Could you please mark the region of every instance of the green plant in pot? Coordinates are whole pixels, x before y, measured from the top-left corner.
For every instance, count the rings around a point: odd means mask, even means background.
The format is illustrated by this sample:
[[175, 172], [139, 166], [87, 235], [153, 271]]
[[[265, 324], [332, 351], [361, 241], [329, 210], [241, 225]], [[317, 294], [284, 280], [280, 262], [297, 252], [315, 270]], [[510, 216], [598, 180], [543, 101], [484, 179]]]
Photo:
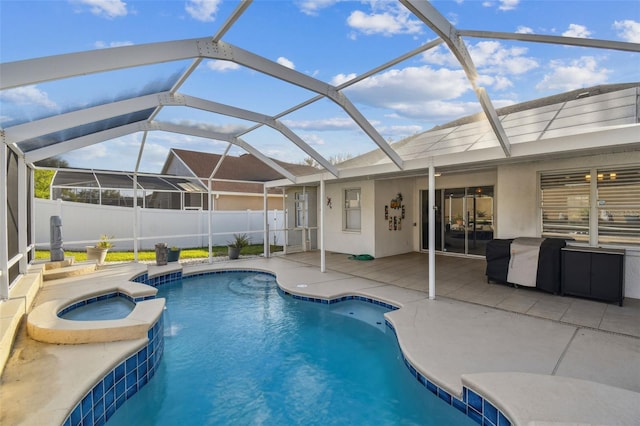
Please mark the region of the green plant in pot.
[[229, 259], [238, 259], [242, 249], [249, 245], [249, 237], [245, 234], [234, 234], [232, 241], [228, 242], [228, 251]]
[[114, 246], [112, 242], [113, 236], [109, 236], [105, 234], [100, 236], [99, 241], [93, 246], [86, 246], [87, 260], [95, 260], [99, 264], [103, 264], [106, 258], [108, 250]]
[[181, 249], [176, 246], [173, 246], [168, 249], [167, 257], [167, 261], [170, 262], [175, 262], [179, 260]]

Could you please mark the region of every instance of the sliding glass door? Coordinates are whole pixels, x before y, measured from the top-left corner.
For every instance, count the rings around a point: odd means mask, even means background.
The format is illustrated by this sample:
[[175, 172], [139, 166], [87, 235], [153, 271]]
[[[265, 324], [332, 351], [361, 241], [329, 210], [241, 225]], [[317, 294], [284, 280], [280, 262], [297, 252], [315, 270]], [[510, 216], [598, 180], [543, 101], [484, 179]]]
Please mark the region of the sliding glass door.
[[[436, 191], [436, 250], [463, 254], [484, 255], [487, 242], [493, 238], [494, 220], [494, 208], [493, 204], [494, 196], [493, 186], [442, 189]], [[422, 217], [422, 250], [428, 250], [428, 191], [421, 191]]]

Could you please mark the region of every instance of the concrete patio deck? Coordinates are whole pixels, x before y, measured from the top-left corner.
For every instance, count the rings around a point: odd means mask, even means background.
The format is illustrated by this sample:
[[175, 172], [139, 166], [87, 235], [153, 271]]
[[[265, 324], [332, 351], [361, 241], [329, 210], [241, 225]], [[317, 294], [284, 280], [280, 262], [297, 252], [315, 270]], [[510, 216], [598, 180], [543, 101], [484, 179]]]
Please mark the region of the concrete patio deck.
[[[253, 258], [207, 264], [183, 264], [183, 274], [219, 269], [255, 269], [274, 272], [280, 286], [289, 293], [329, 299], [349, 295], [371, 297], [402, 307], [385, 315], [395, 329], [402, 352], [417, 370], [438, 386], [459, 398], [464, 386], [481, 393], [516, 424], [604, 424], [637, 425], [640, 418], [640, 302], [626, 299], [623, 307], [585, 300], [551, 295], [525, 288], [515, 288], [486, 282], [483, 260], [437, 255], [436, 270], [436, 300], [429, 300], [427, 292], [427, 254], [416, 253], [366, 261], [349, 260], [346, 254], [327, 253], [327, 273], [320, 272], [318, 251], [269, 258]], [[77, 402], [82, 389], [64, 392], [82, 376], [82, 388], [120, 359], [132, 343], [72, 345], [51, 345], [35, 342], [21, 334], [4, 372], [0, 389], [0, 423], [34, 425], [60, 418]], [[139, 264], [110, 265], [89, 277], [75, 277], [46, 285], [81, 283], [85, 285], [132, 276], [147, 267]], [[164, 267], [149, 266], [149, 273], [162, 272]], [[37, 303], [46, 302], [46, 288]]]

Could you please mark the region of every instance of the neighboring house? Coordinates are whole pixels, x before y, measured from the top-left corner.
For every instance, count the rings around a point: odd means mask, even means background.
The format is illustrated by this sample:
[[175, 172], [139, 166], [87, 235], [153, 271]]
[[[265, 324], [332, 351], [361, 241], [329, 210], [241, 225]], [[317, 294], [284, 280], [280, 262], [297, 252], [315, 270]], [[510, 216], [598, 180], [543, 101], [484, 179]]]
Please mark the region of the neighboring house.
[[[251, 154], [245, 154], [238, 157], [227, 155], [222, 161], [211, 182], [211, 186], [213, 202], [212, 210], [264, 210], [264, 187], [263, 183], [284, 178], [281, 174]], [[161, 173], [162, 175], [191, 176], [198, 177], [205, 188], [209, 186], [209, 179], [223, 155], [178, 149], [171, 149]], [[283, 210], [283, 203], [284, 191], [279, 188], [270, 188], [267, 195], [268, 201], [267, 210]], [[288, 163], [272, 159], [277, 164], [295, 175], [306, 175], [317, 173], [318, 169], [305, 165]], [[193, 199], [185, 200], [185, 207], [208, 209], [207, 197], [199, 197], [194, 194]]]
[[[435, 204], [436, 250], [448, 253], [483, 256], [486, 243], [493, 238], [536, 237], [559, 237], [573, 239], [576, 244], [626, 249], [626, 297], [640, 298], [640, 133], [638, 129], [640, 118], [640, 83], [590, 88], [499, 109], [498, 115], [511, 145], [510, 157], [503, 153], [489, 125], [480, 115], [464, 118], [390, 145], [404, 159], [404, 170], [400, 172], [380, 149], [337, 164], [340, 177], [310, 176], [287, 188], [289, 209], [293, 210], [296, 196], [304, 191], [315, 201], [308, 203], [310, 212], [304, 216], [313, 221], [307, 225], [312, 229], [319, 224], [321, 202], [324, 208], [324, 248], [329, 251], [353, 254], [368, 254], [381, 257], [428, 249], [428, 166], [433, 163], [435, 170]], [[320, 178], [325, 180], [325, 198], [320, 200]], [[288, 226], [293, 227], [294, 216], [290, 214]], [[312, 248], [317, 236], [311, 235]]]

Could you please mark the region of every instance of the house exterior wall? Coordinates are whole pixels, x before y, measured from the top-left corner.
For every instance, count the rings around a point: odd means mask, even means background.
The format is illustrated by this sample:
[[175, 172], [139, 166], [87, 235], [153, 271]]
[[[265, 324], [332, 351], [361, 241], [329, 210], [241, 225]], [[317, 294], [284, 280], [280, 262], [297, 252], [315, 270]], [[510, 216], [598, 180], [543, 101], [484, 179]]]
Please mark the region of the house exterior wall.
[[[327, 200], [321, 200], [325, 205], [325, 249], [333, 252], [351, 254], [369, 254], [375, 256], [375, 233], [375, 215], [376, 211], [375, 198], [375, 182], [370, 180], [362, 180], [332, 184], [327, 183], [325, 189], [325, 196], [331, 199], [332, 208], [326, 207]], [[361, 228], [360, 232], [343, 230], [344, 202], [344, 190], [355, 188], [361, 188]]]
[[[415, 190], [416, 178], [407, 178], [405, 179], [383, 180], [375, 181], [375, 196], [373, 216], [375, 221], [375, 257], [382, 257], [400, 254], [414, 251], [414, 236], [418, 221], [415, 216], [416, 195], [417, 191]], [[402, 202], [399, 208], [391, 208], [392, 200], [397, 199], [398, 194], [402, 194]], [[385, 205], [388, 212], [388, 218], [385, 220]], [[406, 217], [402, 218], [402, 207], [403, 205]]]
[[[640, 164], [640, 151], [617, 154], [583, 156], [571, 159], [550, 160], [519, 164], [498, 166], [498, 183], [496, 187], [498, 226], [497, 238], [510, 238], [522, 236], [537, 237], [541, 234], [538, 194], [538, 174], [545, 171], [566, 170], [593, 167], [620, 166], [631, 166]], [[640, 246], [626, 247], [625, 264], [625, 297], [640, 298]]]
[[[264, 202], [262, 194], [254, 195], [232, 195], [220, 194], [218, 198], [215, 198], [214, 206], [214, 210], [219, 211], [255, 210], [263, 210]], [[267, 210], [282, 210], [283, 208], [282, 196], [269, 196], [268, 199]]]

